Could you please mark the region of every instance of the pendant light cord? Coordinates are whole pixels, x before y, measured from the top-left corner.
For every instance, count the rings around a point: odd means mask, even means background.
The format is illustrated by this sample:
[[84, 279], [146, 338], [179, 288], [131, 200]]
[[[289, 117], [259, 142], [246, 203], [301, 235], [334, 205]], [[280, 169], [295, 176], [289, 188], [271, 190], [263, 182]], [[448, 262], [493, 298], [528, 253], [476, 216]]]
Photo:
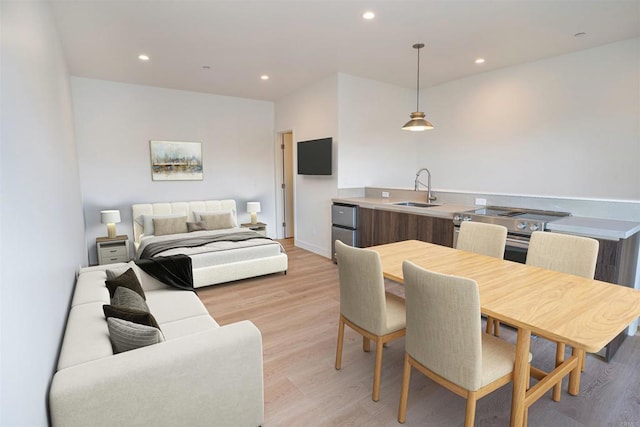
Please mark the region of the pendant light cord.
[[420, 83], [419, 85], [420, 67], [420, 48], [417, 48], [418, 53], [418, 57], [417, 76], [417, 85], [416, 104], [416, 112], [420, 111], [419, 108], [419, 89]]

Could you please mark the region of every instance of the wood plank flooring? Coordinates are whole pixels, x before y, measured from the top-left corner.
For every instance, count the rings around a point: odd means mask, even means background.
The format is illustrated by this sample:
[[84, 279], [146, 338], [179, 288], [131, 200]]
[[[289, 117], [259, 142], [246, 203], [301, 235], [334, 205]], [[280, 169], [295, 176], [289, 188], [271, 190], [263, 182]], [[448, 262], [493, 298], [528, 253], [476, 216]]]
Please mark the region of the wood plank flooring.
[[[404, 347], [404, 338], [391, 342], [384, 351], [380, 401], [371, 401], [375, 344], [369, 353], [363, 353], [361, 337], [347, 326], [341, 371], [334, 370], [339, 310], [339, 289], [337, 267], [328, 259], [293, 246], [292, 239], [282, 241], [289, 257], [289, 269], [286, 275], [278, 274], [199, 289], [198, 294], [218, 323], [223, 325], [246, 319], [253, 321], [262, 332], [264, 352], [265, 426], [399, 426], [397, 419]], [[566, 379], [561, 402], [552, 402], [549, 393], [529, 409], [529, 426], [640, 427], [640, 336], [627, 338], [611, 363], [606, 363], [596, 356], [588, 355], [580, 396], [569, 396], [566, 391]], [[464, 419], [465, 403], [463, 399], [432, 382], [414, 370], [411, 380], [406, 426], [462, 426]], [[477, 402], [476, 426], [509, 426], [512, 385], [509, 385]], [[533, 364], [542, 369], [550, 369], [553, 364], [555, 346], [542, 339], [533, 338], [532, 342]], [[503, 338], [515, 343], [515, 332], [503, 326], [501, 330]], [[388, 282], [388, 291], [403, 295], [402, 286]]]

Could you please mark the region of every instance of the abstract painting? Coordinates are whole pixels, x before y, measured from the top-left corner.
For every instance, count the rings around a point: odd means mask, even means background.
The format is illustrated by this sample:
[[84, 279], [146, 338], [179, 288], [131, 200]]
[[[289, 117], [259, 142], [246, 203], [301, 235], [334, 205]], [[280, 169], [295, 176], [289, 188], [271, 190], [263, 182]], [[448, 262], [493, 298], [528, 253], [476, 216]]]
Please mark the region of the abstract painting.
[[202, 158], [201, 142], [159, 141], [150, 141], [150, 145], [152, 176], [153, 181], [184, 180], [203, 180]]

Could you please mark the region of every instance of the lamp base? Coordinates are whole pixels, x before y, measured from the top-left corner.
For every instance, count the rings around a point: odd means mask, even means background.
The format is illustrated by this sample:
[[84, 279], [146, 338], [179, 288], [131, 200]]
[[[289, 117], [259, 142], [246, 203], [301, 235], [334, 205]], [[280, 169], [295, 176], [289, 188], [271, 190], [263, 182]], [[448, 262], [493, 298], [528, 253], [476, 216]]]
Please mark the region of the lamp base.
[[250, 213], [250, 220], [251, 224], [257, 224], [257, 213]]
[[107, 233], [108, 231], [107, 237], [110, 238], [115, 238], [116, 236], [116, 224], [114, 223], [108, 223], [107, 226]]

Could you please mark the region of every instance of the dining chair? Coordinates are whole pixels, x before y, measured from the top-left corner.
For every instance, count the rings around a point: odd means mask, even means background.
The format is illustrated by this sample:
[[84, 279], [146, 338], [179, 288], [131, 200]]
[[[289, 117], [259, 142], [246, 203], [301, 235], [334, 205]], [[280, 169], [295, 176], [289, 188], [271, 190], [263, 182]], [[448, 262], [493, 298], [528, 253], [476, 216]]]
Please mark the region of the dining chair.
[[[549, 232], [536, 231], [532, 233], [527, 254], [526, 264], [590, 279], [594, 279], [599, 247], [599, 242], [592, 238]], [[565, 344], [557, 342], [556, 347], [556, 367], [564, 361]], [[554, 387], [553, 400], [559, 401], [561, 393], [561, 382]], [[585, 371], [586, 363], [586, 354], [581, 360], [581, 371]]]
[[503, 340], [482, 332], [481, 324], [479, 291], [477, 283], [471, 279], [432, 272], [418, 266], [409, 261], [403, 261], [407, 321], [405, 344], [406, 349], [398, 418], [399, 423], [405, 423], [411, 368], [415, 368], [429, 378], [453, 392], [467, 399], [464, 426], [469, 427], [474, 425], [476, 401], [512, 381], [515, 357], [515, 346]]
[[385, 292], [383, 273], [379, 254], [374, 251], [349, 246], [336, 239], [335, 246], [339, 274], [340, 292], [340, 314], [335, 369], [339, 370], [341, 366], [345, 324], [363, 336], [363, 351], [370, 352], [370, 341], [374, 341], [376, 345], [372, 400], [379, 401], [383, 348], [386, 343], [405, 335], [406, 316], [404, 299], [392, 294]]
[[[456, 242], [456, 249], [463, 250], [493, 257], [503, 259], [506, 245], [507, 228], [501, 225], [466, 221], [461, 223]], [[500, 324], [498, 320], [487, 316], [486, 323], [486, 333], [494, 333], [495, 337], [500, 335]]]

